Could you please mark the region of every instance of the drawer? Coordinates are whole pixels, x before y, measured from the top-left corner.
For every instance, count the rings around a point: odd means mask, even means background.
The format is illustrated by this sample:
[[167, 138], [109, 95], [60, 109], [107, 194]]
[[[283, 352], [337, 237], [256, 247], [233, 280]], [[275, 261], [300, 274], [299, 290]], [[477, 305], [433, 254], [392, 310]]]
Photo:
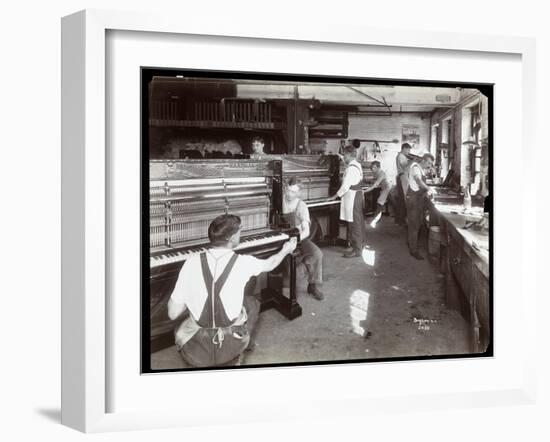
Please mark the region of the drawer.
[[472, 266], [471, 290], [470, 295], [475, 311], [479, 327], [479, 342], [477, 343], [478, 351], [483, 352], [487, 349], [491, 336], [490, 323], [491, 313], [489, 282], [487, 278], [483, 274], [476, 266]]
[[472, 262], [470, 257], [465, 252], [461, 244], [459, 244], [451, 237], [448, 246], [448, 258], [451, 272], [452, 272], [461, 288], [461, 290], [470, 302], [469, 295], [471, 287], [472, 267]]

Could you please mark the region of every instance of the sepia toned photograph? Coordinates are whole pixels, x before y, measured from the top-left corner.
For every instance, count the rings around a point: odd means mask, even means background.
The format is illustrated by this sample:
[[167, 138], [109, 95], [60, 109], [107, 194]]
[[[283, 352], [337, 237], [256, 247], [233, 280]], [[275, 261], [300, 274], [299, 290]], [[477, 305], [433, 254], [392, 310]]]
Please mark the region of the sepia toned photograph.
[[493, 356], [492, 223], [493, 85], [411, 80], [399, 80], [143, 68], [141, 74], [142, 317], [141, 321], [142, 373], [234, 368], [358, 363]]

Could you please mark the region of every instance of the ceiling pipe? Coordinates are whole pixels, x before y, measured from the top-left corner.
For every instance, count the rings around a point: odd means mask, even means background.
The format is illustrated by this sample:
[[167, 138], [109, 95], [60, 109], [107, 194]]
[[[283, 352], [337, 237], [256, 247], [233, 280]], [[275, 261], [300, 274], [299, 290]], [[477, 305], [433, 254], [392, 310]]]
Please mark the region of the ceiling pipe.
[[382, 97], [382, 100], [377, 99], [355, 88], [351, 86], [346, 86], [346, 87], [355, 92], [372, 100], [387, 108], [389, 113], [390, 117], [392, 112], [391, 110], [391, 106], [388, 105], [384, 97]]

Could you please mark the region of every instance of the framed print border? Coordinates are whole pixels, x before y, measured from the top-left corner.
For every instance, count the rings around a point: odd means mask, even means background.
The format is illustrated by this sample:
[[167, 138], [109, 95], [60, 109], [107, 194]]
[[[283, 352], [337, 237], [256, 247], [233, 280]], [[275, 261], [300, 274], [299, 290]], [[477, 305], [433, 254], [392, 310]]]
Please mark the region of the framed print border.
[[[109, 355], [108, 335], [109, 317], [107, 283], [110, 263], [107, 248], [110, 238], [106, 224], [108, 207], [106, 122], [109, 116], [106, 104], [108, 89], [106, 82], [106, 32], [114, 30], [281, 40], [291, 42], [304, 41], [350, 45], [434, 49], [446, 51], [470, 51], [520, 55], [522, 67], [522, 132], [523, 174], [531, 169], [534, 159], [535, 44], [533, 39], [414, 31], [394, 31], [370, 28], [345, 27], [334, 32], [319, 26], [279, 29], [276, 24], [254, 23], [242, 31], [230, 23], [211, 22], [197, 18], [183, 26], [176, 17], [147, 14], [93, 10], [86, 10], [63, 18], [62, 25], [62, 344], [62, 424], [87, 432], [189, 425], [208, 425], [209, 417], [195, 414], [185, 421], [177, 414], [108, 412], [107, 398], [110, 387], [107, 371]], [[469, 407], [473, 399], [467, 395], [427, 395], [405, 398], [385, 397], [377, 399], [376, 405], [342, 397], [338, 408], [340, 414], [388, 411], [426, 410], [444, 407]], [[525, 325], [527, 355], [523, 388], [476, 392], [476, 404], [486, 405], [533, 403], [535, 395], [535, 323]], [[521, 296], [528, 300], [531, 316], [536, 317], [536, 294], [535, 279], [523, 277]], [[318, 402], [313, 410], [296, 411], [293, 415], [282, 409], [279, 416], [257, 415], [266, 419], [302, 416], [307, 417], [324, 407]], [[527, 207], [535, 207], [536, 193], [525, 193]], [[522, 249], [525, 257], [530, 252], [531, 242], [526, 241]], [[522, 261], [522, 273], [534, 272]]]

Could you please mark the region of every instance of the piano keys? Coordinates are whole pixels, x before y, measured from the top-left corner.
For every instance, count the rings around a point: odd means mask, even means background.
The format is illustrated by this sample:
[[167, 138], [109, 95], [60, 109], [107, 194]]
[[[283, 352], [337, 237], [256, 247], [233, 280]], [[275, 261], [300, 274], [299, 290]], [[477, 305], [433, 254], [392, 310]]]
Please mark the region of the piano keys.
[[[213, 246], [203, 243], [195, 245], [189, 245], [182, 249], [165, 247], [158, 249], [151, 253], [150, 262], [150, 269], [155, 269], [170, 264], [183, 262], [191, 257], [207, 251]], [[272, 249], [272, 245], [287, 241], [291, 237], [286, 233], [273, 230], [266, 230], [263, 232], [257, 232], [246, 237], [242, 237], [239, 245], [233, 250], [237, 252], [242, 252], [254, 250], [259, 247], [262, 253]]]
[[314, 200], [310, 200], [306, 203], [307, 207], [311, 209], [314, 208], [332, 206], [338, 206], [339, 208], [340, 202], [339, 200], [332, 200], [320, 199], [316, 199]]

